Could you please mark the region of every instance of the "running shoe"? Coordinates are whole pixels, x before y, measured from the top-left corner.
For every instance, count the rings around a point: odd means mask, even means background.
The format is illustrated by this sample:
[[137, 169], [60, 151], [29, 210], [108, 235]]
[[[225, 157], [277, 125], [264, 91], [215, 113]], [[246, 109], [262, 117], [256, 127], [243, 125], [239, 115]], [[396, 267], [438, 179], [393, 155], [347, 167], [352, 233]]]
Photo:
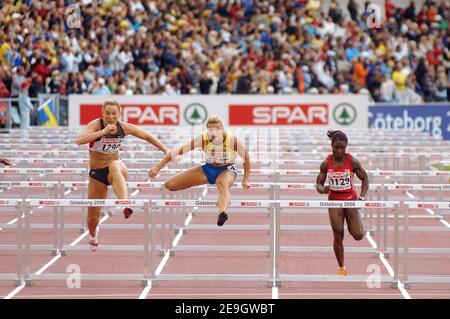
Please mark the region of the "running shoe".
[[90, 249], [93, 253], [94, 252], [96, 251], [98, 247], [98, 243], [96, 238], [91, 238], [89, 241]]
[[129, 218], [133, 213], [133, 210], [130, 208], [128, 207], [126, 207], [123, 209], [123, 213], [125, 218]]
[[228, 216], [227, 215], [224, 211], [220, 213], [218, 217], [217, 224], [219, 226], [223, 226], [224, 224], [228, 219]]
[[347, 276], [347, 270], [344, 268], [339, 268], [338, 272], [338, 276], [345, 277], [343, 276]]

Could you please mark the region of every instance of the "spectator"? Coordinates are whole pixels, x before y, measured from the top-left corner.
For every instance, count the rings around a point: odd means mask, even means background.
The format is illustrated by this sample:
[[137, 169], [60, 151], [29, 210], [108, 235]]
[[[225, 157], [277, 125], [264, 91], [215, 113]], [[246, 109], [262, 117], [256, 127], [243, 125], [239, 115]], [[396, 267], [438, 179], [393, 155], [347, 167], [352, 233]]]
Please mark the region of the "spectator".
[[28, 90], [30, 85], [30, 81], [24, 81], [21, 85], [21, 91], [19, 95], [19, 99], [20, 121], [20, 129], [29, 129], [30, 125], [30, 114], [33, 110], [34, 112], [34, 107], [32, 103], [28, 94]]
[[[41, 84], [50, 92], [82, 93], [93, 92], [95, 79], [103, 78], [110, 94], [189, 94], [193, 89], [211, 94], [231, 94], [244, 92], [265, 94], [282, 92], [287, 88], [293, 88], [292, 94], [299, 94], [315, 88], [318, 94], [342, 91], [348, 88], [350, 94], [366, 87], [373, 96], [383, 95], [381, 78], [375, 79], [376, 85], [372, 85], [374, 64], [382, 60], [379, 71], [391, 78], [394, 64], [401, 61], [401, 71], [406, 76], [413, 74], [415, 92], [426, 101], [449, 98], [436, 84], [439, 77], [438, 67], [443, 66], [448, 81], [449, 68], [448, 35], [449, 8], [448, 1], [429, 0], [422, 4], [411, 1], [408, 8], [396, 8], [392, 1], [385, 0], [386, 21], [379, 29], [368, 29], [363, 20], [367, 15], [368, 1], [361, 12], [355, 0], [348, 1], [349, 16], [343, 14], [341, 2], [332, 0], [326, 15], [320, 0], [282, 1], [200, 1], [194, 4], [188, 1], [108, 1], [104, 2], [82, 1], [79, 6], [83, 19], [82, 28], [63, 30], [61, 17], [64, 13], [63, 2], [53, 4], [38, 0], [17, 2], [13, 7], [8, 0], [0, 9], [2, 20], [0, 27], [0, 58], [6, 74], [3, 81], [11, 96], [17, 96], [24, 76], [33, 78], [29, 93], [35, 95]], [[423, 71], [423, 66], [418, 67], [423, 56], [426, 61], [427, 76], [421, 78], [415, 73]], [[366, 65], [362, 67], [359, 57], [366, 59]], [[363, 81], [364, 68], [368, 73]]]

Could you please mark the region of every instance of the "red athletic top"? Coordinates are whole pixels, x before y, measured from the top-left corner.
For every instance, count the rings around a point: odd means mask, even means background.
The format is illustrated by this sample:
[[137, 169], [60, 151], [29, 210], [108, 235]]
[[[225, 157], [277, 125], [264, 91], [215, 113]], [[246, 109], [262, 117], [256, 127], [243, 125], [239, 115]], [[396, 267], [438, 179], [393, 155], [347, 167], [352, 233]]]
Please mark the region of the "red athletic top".
[[351, 156], [349, 153], [346, 153], [346, 158], [344, 167], [334, 168], [333, 165], [332, 157], [331, 153], [328, 157], [328, 161], [327, 174], [329, 180], [329, 184], [330, 190], [328, 198], [330, 200], [356, 200], [357, 196], [354, 185], [354, 173], [350, 162]]

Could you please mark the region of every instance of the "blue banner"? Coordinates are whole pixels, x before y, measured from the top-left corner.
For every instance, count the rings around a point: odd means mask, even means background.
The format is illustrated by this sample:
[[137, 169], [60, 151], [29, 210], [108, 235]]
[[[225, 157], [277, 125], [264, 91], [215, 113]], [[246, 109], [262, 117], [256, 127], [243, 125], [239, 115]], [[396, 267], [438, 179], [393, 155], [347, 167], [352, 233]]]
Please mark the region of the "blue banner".
[[418, 105], [390, 105], [385, 104], [381, 105], [375, 105], [369, 106], [369, 127], [377, 129], [394, 130], [411, 130], [427, 132], [433, 137], [442, 138], [446, 140], [450, 140], [450, 104], [446, 104], [432, 105], [428, 104]]

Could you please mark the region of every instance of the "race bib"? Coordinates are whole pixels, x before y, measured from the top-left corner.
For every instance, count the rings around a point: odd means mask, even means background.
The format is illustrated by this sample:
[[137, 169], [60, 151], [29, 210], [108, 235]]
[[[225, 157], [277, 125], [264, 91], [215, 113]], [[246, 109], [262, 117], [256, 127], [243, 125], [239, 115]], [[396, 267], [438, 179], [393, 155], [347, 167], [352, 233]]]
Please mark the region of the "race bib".
[[107, 154], [112, 154], [118, 151], [120, 148], [123, 138], [107, 138], [103, 137], [101, 140], [96, 142], [93, 149], [95, 151]]
[[209, 163], [215, 163], [219, 164], [223, 163], [227, 163], [231, 162], [231, 157], [229, 153], [227, 152], [220, 151], [216, 151], [212, 150], [213, 151], [208, 151], [206, 154], [206, 161]]
[[328, 173], [329, 181], [329, 186], [331, 190], [337, 191], [352, 190], [352, 173], [350, 172], [331, 172], [333, 173]]

